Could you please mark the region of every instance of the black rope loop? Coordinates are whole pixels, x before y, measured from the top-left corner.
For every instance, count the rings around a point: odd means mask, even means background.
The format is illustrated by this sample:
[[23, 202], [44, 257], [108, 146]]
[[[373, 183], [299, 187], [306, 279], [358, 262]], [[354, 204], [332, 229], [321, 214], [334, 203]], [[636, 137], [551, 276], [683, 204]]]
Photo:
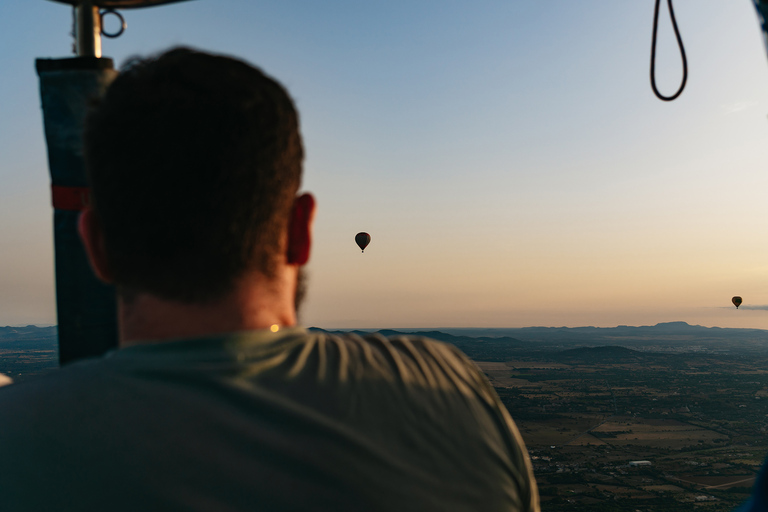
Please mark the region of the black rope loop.
[[686, 85], [688, 72], [687, 65], [687, 61], [684, 47], [676, 21], [671, 0], [667, 0], [670, 15], [674, 31], [680, 51], [683, 67], [683, 76], [681, 84], [676, 93], [671, 96], [665, 96], [660, 93], [656, 85], [655, 68], [656, 47], [659, 13], [659, 9], [661, 0], [656, 0], [655, 5], [653, 28], [651, 56], [651, 64], [650, 71], [651, 83], [654, 94], [660, 99], [664, 101], [671, 101], [679, 97]]
[[[100, 10], [99, 14], [100, 18], [101, 34], [108, 38], [116, 38], [123, 34], [127, 26], [126, 22], [122, 15], [114, 9], [110, 8]], [[120, 28], [115, 32], [107, 32], [103, 29], [104, 25], [104, 17], [110, 14], [116, 16], [120, 24]]]

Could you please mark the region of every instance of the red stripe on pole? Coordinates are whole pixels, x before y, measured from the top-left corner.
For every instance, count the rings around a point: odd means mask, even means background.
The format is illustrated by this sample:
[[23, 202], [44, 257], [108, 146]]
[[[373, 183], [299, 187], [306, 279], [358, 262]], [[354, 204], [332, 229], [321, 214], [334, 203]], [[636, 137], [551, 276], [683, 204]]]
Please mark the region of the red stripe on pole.
[[52, 185], [52, 202], [54, 209], [72, 211], [81, 211], [89, 205], [90, 201], [90, 192], [88, 187], [78, 187], [60, 186]]

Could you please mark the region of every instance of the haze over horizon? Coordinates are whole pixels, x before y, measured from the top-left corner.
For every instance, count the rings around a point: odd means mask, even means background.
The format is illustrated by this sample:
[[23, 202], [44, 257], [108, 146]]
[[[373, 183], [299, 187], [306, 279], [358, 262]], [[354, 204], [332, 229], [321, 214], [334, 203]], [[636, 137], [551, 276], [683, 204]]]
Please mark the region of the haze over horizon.
[[[349, 327], [343, 326], [325, 326], [302, 324], [302, 326], [311, 329], [321, 329], [327, 331], [368, 331], [372, 332], [381, 331], [413, 331], [417, 332], [436, 331], [497, 331], [531, 329], [584, 329], [651, 328], [655, 327], [660, 328], [669, 327], [674, 328], [679, 327], [729, 329], [755, 329], [768, 331], [768, 329], [741, 327], [734, 328], [693, 324], [682, 321], [669, 321], [648, 325], [634, 325], [620, 324], [607, 326], [579, 325], [568, 326], [564, 325], [535, 325], [496, 327], [474, 326], [450, 326], [446, 325], [438, 326], [378, 326], [374, 327], [368, 326]], [[8, 325], [0, 326], [0, 329], [21, 329], [27, 327], [44, 328], [57, 327], [57, 324], [27, 324], [25, 325]]]
[[[120, 64], [130, 55], [151, 53], [180, 44], [243, 57], [283, 82], [298, 103], [307, 154], [304, 189], [317, 194], [319, 208], [303, 325], [362, 327], [371, 325], [485, 327], [653, 325], [670, 321], [721, 327], [768, 328], [768, 121], [768, 62], [752, 1], [677, 0], [675, 10], [689, 62], [688, 86], [677, 101], [665, 104], [653, 97], [648, 78], [653, 2], [486, 0], [477, 3], [389, 0], [323, 2], [266, 0], [262, 2], [197, 0], [148, 9], [123, 11], [129, 27], [121, 38], [103, 41], [104, 53]], [[51, 215], [48, 173], [34, 58], [69, 56], [71, 12], [65, 5], [39, 0], [0, 3], [0, 61], [6, 80], [0, 81], [0, 177], [5, 186], [0, 187], [0, 325], [55, 324]], [[682, 69], [665, 6], [660, 21], [657, 64], [660, 90], [670, 93], [677, 87]], [[353, 240], [359, 230], [371, 233], [371, 245], [361, 255]], [[745, 298], [739, 311], [729, 303], [734, 294]]]

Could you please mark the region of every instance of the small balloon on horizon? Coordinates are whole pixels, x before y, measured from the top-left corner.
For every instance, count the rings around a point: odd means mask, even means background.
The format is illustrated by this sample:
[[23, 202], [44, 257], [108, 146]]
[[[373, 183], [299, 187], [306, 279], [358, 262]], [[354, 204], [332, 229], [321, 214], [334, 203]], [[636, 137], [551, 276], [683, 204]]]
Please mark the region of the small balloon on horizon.
[[732, 299], [732, 303], [736, 306], [737, 310], [742, 303], [742, 298], [739, 296], [734, 296]]
[[361, 252], [364, 253], [364, 249], [368, 246], [371, 240], [371, 236], [365, 232], [359, 232], [355, 237], [355, 241], [357, 245], [361, 248]]

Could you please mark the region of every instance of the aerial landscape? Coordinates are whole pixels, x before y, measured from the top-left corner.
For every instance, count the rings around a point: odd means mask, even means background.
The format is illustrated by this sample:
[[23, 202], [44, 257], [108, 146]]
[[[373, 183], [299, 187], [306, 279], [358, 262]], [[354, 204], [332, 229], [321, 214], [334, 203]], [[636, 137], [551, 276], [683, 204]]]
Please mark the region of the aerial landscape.
[[[386, 335], [412, 334], [428, 336], [457, 346], [481, 368], [514, 418], [530, 452], [544, 510], [640, 511], [731, 510], [749, 496], [752, 484], [768, 450], [768, 331], [757, 329], [719, 329], [674, 322], [641, 327], [584, 328], [449, 329], [357, 330], [358, 335], [376, 331]], [[0, 327], [0, 371], [18, 382], [32, 380], [58, 367], [56, 327]]]
[[[137, 55], [147, 56], [180, 45], [243, 58], [284, 84], [298, 109], [305, 154], [300, 192], [317, 196], [306, 295], [299, 322], [316, 332], [424, 336], [456, 346], [483, 372], [514, 419], [530, 455], [544, 511], [636, 512], [731, 511], [747, 500], [768, 452], [768, 173], [768, 60], [768, 1], [689, 0], [653, 11], [652, 2], [503, 2], [293, 2], [232, 0], [225, 9], [217, 1], [173, 1], [160, 9], [101, 10], [97, 23], [121, 24], [124, 37], [105, 36], [103, 51], [118, 70]], [[0, 269], [0, 335], [0, 386], [11, 380], [22, 385], [57, 371], [66, 354], [66, 301], [57, 286], [71, 276], [58, 267], [54, 235], [51, 163], [35, 59], [67, 57], [77, 45], [71, 0], [0, 3], [0, 36], [13, 51], [0, 52], [0, 61], [9, 79], [0, 82], [5, 105], [0, 127], [0, 230], [3, 252]], [[95, 298], [112, 323], [93, 323], [112, 333], [114, 307]], [[659, 101], [658, 89], [682, 94], [674, 102]], [[74, 325], [92, 328], [77, 314], [68, 315]]]

